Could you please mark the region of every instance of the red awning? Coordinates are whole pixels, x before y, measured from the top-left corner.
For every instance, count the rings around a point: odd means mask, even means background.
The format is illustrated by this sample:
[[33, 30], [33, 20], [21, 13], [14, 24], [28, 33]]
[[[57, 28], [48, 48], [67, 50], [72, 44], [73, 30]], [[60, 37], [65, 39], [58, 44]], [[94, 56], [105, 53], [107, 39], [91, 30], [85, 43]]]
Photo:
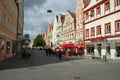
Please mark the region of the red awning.
[[99, 37], [97, 38], [93, 38], [92, 37], [91, 42], [102, 41], [103, 41], [107, 38], [103, 37]]
[[58, 46], [54, 49], [63, 49], [63, 47], [62, 46]]
[[64, 48], [78, 48], [78, 47], [72, 44], [68, 43], [69, 44], [66, 44], [60, 45]]

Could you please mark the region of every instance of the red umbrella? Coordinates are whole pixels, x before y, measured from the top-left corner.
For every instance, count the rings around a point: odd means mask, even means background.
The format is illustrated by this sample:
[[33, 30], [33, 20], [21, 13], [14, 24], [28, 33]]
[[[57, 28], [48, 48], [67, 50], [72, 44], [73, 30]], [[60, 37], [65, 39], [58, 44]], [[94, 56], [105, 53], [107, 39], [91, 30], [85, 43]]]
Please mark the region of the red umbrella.
[[63, 44], [62, 47], [65, 48], [77, 48], [79, 47], [72, 45], [74, 44]]
[[81, 49], [83, 48], [83, 45], [81, 45], [79, 46], [77, 47]]
[[63, 47], [62, 46], [58, 46], [54, 49], [63, 49]]

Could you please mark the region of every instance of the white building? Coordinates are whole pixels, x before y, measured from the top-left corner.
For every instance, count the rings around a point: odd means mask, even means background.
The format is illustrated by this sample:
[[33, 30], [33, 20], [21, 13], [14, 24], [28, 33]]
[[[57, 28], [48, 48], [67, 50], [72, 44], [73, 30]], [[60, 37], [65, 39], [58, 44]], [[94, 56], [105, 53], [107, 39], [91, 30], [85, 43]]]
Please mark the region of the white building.
[[60, 14], [58, 15], [57, 16], [58, 21], [56, 31], [57, 29], [57, 44], [58, 46], [62, 44], [62, 32], [64, 20], [65, 19], [65, 15]]
[[84, 12], [85, 20], [84, 24], [85, 26], [85, 50], [86, 54], [90, 54], [95, 53], [93, 54], [99, 57], [103, 57], [104, 54], [105, 56], [106, 54], [107, 58], [114, 59], [119, 57], [116, 57], [120, 55], [120, 0], [91, 0], [87, 7], [84, 8]]
[[51, 35], [52, 33], [52, 38], [51, 41], [53, 50], [57, 45], [57, 33], [56, 35], [57, 31], [56, 29], [57, 27], [57, 16], [55, 16], [53, 25], [53, 29]]

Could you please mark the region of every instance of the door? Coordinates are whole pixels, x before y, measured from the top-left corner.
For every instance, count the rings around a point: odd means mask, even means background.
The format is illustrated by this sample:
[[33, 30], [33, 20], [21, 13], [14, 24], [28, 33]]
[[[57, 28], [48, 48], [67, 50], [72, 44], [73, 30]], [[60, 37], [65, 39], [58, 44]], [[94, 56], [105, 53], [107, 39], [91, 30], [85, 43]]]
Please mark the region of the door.
[[110, 53], [110, 46], [107, 46], [106, 49], [106, 54], [107, 58], [110, 58], [111, 54]]
[[101, 44], [97, 44], [98, 51], [98, 55], [101, 56]]

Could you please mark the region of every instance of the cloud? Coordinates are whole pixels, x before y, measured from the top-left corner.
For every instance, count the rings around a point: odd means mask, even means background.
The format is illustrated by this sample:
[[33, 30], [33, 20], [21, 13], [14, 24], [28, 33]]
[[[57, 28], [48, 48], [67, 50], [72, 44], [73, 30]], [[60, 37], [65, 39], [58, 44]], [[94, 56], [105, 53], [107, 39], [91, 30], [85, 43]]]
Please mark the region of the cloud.
[[[30, 34], [31, 38], [32, 41], [38, 34], [41, 34], [45, 32], [47, 28], [49, 23], [52, 23], [55, 16], [56, 15], [61, 13], [65, 14], [66, 12], [66, 10], [71, 10], [69, 11], [75, 12], [76, 4], [76, 0], [25, 0], [25, 4], [24, 17], [24, 30], [25, 28], [24, 34]], [[47, 13], [47, 10], [50, 9], [52, 10], [52, 13]]]
[[47, 0], [24, 0], [25, 9], [28, 8], [33, 8], [33, 6], [37, 6], [42, 7], [42, 5], [46, 3]]

